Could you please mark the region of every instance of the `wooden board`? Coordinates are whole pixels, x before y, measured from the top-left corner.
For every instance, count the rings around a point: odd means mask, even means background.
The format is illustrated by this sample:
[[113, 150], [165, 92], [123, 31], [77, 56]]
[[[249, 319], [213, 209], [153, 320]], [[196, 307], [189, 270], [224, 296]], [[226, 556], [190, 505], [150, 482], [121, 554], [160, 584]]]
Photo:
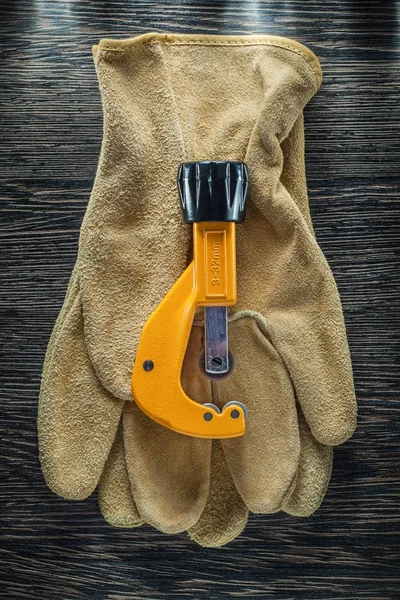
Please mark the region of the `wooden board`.
[[[399, 271], [395, 256], [399, 248], [399, 33], [395, 2], [333, 0], [300, 2], [112, 1], [3, 1], [0, 8], [1, 202], [1, 380], [0, 393], [1, 437], [0, 488], [1, 555], [0, 598], [76, 600], [238, 599], [393, 600], [400, 598], [399, 545], [399, 389], [396, 362], [399, 358]], [[323, 88], [306, 109], [307, 169], [312, 215], [318, 239], [330, 263], [341, 292], [352, 356], [359, 407], [359, 426], [353, 439], [337, 450], [331, 485], [321, 509], [307, 520], [284, 515], [252, 516], [243, 535], [222, 550], [203, 550], [183, 535], [166, 536], [146, 526], [134, 531], [113, 529], [102, 521], [95, 495], [82, 502], [63, 501], [46, 489], [38, 461], [36, 426], [37, 401], [44, 353], [76, 257], [79, 229], [95, 174], [102, 134], [101, 106], [90, 49], [101, 37], [127, 37], [154, 30], [174, 32], [230, 33], [269, 33], [292, 37], [308, 45], [320, 58], [324, 72]]]

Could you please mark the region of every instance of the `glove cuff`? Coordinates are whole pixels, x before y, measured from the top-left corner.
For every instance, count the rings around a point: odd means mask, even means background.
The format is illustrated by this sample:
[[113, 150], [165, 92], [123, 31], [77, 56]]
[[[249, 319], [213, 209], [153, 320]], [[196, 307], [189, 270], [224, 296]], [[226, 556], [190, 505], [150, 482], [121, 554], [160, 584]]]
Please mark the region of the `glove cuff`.
[[215, 46], [252, 46], [259, 45], [280, 47], [296, 53], [305, 58], [314, 72], [319, 87], [322, 81], [322, 73], [320, 64], [314, 53], [308, 48], [302, 44], [294, 40], [280, 36], [262, 35], [224, 35], [202, 34], [175, 34], [154, 32], [150, 32], [136, 37], [122, 40], [118, 40], [106, 38], [100, 40], [98, 44], [93, 46], [93, 55], [97, 54], [98, 49], [105, 50], [121, 50], [142, 44], [206, 45]]

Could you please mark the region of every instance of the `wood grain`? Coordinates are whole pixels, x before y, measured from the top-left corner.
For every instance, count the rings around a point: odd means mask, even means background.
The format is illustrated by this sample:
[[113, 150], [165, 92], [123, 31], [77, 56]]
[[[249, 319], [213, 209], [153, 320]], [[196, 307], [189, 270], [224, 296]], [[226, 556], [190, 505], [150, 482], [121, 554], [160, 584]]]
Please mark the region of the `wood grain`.
[[[399, 513], [400, 466], [399, 435], [399, 249], [400, 85], [399, 32], [395, 2], [330, 0], [260, 2], [150, 1], [3, 1], [0, 8], [1, 204], [1, 375], [0, 396], [1, 458], [0, 469], [1, 531], [0, 598], [118, 600], [199, 599], [348, 600], [393, 600], [400, 598]], [[306, 520], [283, 515], [253, 516], [243, 536], [221, 550], [201, 550], [183, 535], [165, 536], [145, 526], [137, 530], [116, 530], [102, 522], [95, 495], [83, 502], [64, 502], [45, 487], [37, 457], [36, 416], [40, 374], [47, 342], [61, 304], [77, 250], [78, 233], [95, 174], [102, 133], [102, 114], [90, 47], [102, 37], [126, 37], [153, 30], [213, 33], [269, 33], [290, 36], [310, 46], [321, 59], [325, 84], [306, 110], [307, 168], [311, 207], [317, 237], [334, 271], [342, 297], [351, 348], [360, 413], [359, 426], [353, 439], [337, 450], [333, 478], [321, 510]]]

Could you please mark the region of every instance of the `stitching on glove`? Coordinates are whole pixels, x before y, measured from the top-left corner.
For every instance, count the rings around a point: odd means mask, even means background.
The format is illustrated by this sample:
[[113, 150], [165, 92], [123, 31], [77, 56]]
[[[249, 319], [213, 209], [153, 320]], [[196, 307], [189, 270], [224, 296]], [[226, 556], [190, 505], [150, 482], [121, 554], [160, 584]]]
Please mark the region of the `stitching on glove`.
[[[314, 67], [312, 63], [312, 58], [298, 48], [290, 45], [278, 42], [274, 40], [227, 40], [223, 41], [209, 40], [167, 40], [151, 39], [147, 41], [143, 40], [140, 44], [145, 45], [184, 45], [233, 46], [267, 46], [281, 48], [292, 52], [304, 58], [308, 66], [319, 84], [322, 77], [321, 68]], [[98, 46], [94, 46], [94, 49], [101, 51], [122, 52], [135, 48], [136, 44], [128, 45], [121, 47], [102, 44]], [[318, 62], [315, 56], [315, 61]]]

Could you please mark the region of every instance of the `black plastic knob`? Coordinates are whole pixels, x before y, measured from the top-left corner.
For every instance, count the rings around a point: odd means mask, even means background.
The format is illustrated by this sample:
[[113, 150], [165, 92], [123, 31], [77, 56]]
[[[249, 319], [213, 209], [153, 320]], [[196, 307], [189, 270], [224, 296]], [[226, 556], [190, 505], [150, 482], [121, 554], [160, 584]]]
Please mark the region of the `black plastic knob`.
[[246, 208], [246, 198], [248, 183], [248, 174], [246, 164], [241, 162], [227, 161], [202, 161], [184, 163], [180, 165], [178, 173], [178, 186], [183, 216], [186, 223], [214, 221], [239, 223], [244, 221]]

